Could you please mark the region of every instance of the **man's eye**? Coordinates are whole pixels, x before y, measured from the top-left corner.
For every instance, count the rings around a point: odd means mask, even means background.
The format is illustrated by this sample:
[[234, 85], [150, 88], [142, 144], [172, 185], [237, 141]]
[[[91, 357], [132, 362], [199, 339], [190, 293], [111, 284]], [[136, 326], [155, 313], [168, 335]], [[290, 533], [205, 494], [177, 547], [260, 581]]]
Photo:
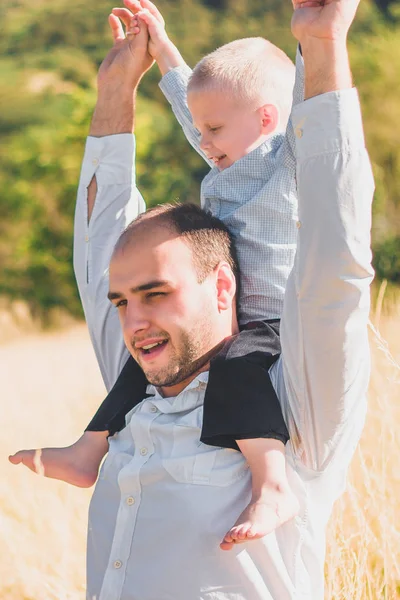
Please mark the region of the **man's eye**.
[[119, 308], [126, 305], [127, 303], [126, 299], [122, 299], [115, 303], [115, 307], [118, 308]]
[[150, 293], [146, 294], [146, 298], [150, 299], [155, 297], [164, 296], [166, 295], [166, 293], [160, 292], [148, 292]]

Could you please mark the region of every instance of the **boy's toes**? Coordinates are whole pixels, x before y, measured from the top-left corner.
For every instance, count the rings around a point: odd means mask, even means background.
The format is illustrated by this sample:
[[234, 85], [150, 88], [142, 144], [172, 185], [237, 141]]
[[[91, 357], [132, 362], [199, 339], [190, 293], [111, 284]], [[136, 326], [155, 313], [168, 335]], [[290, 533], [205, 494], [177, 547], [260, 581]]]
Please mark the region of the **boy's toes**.
[[22, 450], [17, 452], [13, 455], [9, 455], [9, 461], [13, 464], [18, 464], [22, 463], [30, 456], [33, 451]]
[[245, 526], [241, 526], [243, 527], [237, 528], [236, 537], [237, 540], [242, 541], [246, 540], [248, 532], [250, 528]]
[[222, 543], [221, 541], [220, 548], [223, 550], [231, 550], [236, 542], [232, 536], [232, 530], [230, 530], [224, 537]]
[[233, 542], [226, 542], [225, 540], [220, 544], [220, 548], [223, 550], [228, 551], [232, 549], [234, 547], [235, 543]]

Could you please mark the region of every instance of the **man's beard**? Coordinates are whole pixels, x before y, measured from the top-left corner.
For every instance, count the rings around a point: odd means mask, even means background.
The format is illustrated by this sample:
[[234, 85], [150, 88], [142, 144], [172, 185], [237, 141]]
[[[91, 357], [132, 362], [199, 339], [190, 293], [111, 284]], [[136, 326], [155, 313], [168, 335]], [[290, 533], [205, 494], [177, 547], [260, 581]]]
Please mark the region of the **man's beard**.
[[146, 373], [146, 365], [140, 365], [150, 384], [160, 387], [170, 387], [178, 384], [200, 371], [205, 364], [207, 364], [214, 350], [211, 343], [211, 328], [209, 322], [200, 324], [199, 322], [194, 329], [189, 332], [182, 332], [179, 341], [179, 350], [174, 352], [167, 365], [156, 372], [150, 371]]

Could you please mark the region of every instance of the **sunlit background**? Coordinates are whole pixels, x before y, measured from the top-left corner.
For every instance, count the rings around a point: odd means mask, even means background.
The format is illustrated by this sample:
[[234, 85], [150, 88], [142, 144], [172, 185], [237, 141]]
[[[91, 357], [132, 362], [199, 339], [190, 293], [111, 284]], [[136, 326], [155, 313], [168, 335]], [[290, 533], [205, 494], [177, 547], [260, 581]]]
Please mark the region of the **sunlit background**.
[[[71, 444], [81, 432], [105, 393], [82, 319], [72, 268], [72, 228], [76, 186], [84, 143], [95, 98], [95, 79], [98, 66], [111, 42], [106, 18], [114, 4], [101, 0], [90, 6], [86, 0], [2, 0], [0, 7], [0, 263], [0, 398], [2, 433], [0, 441], [0, 600], [83, 600], [87, 507], [91, 492], [39, 477], [23, 468], [9, 466], [6, 455], [21, 447]], [[355, 83], [361, 95], [367, 141], [376, 179], [373, 230], [374, 262], [378, 277], [374, 289], [371, 334], [373, 361], [369, 416], [363, 439], [353, 463], [348, 491], [337, 505], [329, 532], [326, 574], [328, 600], [391, 600], [400, 597], [400, 391], [400, 299], [396, 285], [400, 283], [400, 1], [362, 0], [349, 42]], [[291, 6], [288, 0], [164, 0], [158, 4], [165, 17], [169, 33], [190, 65], [216, 46], [239, 37], [263, 35], [295, 57], [295, 45], [290, 33]], [[171, 200], [198, 201], [199, 183], [206, 169], [198, 156], [188, 146], [157, 86], [159, 74], [156, 66], [144, 79], [139, 98], [137, 123], [139, 187], [149, 205]]]

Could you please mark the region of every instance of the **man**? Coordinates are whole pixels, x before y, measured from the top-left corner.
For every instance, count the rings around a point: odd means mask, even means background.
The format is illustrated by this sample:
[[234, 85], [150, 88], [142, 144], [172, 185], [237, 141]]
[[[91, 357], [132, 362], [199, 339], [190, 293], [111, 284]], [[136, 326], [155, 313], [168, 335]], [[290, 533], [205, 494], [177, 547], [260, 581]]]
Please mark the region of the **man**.
[[[373, 186], [368, 158], [365, 150], [357, 96], [353, 89], [346, 48], [346, 35], [355, 13], [358, 0], [335, 0], [322, 5], [318, 2], [296, 3], [292, 29], [302, 48], [305, 67], [305, 101], [295, 108], [292, 116], [297, 137], [297, 180], [299, 199], [299, 238], [295, 266], [288, 284], [281, 327], [282, 354], [269, 373], [280, 400], [291, 438], [286, 448], [288, 477], [300, 503], [300, 515], [264, 539], [236, 545], [230, 554], [219, 550], [219, 540], [234, 516], [247, 503], [251, 485], [241, 454], [198, 444], [208, 360], [225, 339], [236, 332], [235, 279], [230, 254], [222, 253], [203, 279], [199, 275], [199, 251], [187, 235], [187, 219], [200, 219], [202, 231], [210, 228], [205, 217], [177, 216], [175, 211], [154, 213], [133, 223], [118, 241], [121, 232], [144, 208], [136, 188], [132, 163], [133, 149], [134, 95], [142, 74], [151, 66], [145, 32], [126, 40], [117, 19], [111, 18], [115, 44], [99, 71], [99, 96], [86, 149], [78, 195], [75, 237], [75, 270], [91, 336], [106, 384], [110, 388], [127, 358], [126, 346], [153, 384], [147, 398], [127, 415], [127, 427], [110, 440], [110, 449], [94, 493], [89, 513], [87, 597], [105, 600], [323, 599], [324, 530], [334, 501], [343, 489], [347, 469], [362, 428], [369, 371], [367, 327], [371, 275], [369, 242], [370, 209]], [[117, 309], [107, 301], [107, 293]]]

